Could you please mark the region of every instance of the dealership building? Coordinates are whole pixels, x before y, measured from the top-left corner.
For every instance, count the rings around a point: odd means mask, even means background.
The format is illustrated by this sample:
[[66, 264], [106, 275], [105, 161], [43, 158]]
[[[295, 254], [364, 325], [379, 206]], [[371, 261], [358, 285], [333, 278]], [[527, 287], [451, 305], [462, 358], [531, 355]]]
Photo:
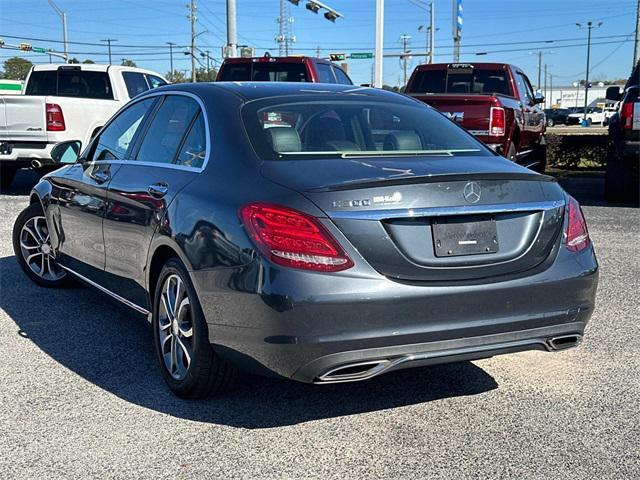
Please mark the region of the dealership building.
[[[576, 86], [554, 86], [552, 90], [547, 89], [546, 94], [543, 88], [541, 91], [546, 98], [544, 108], [560, 108], [583, 107], [585, 99], [585, 91], [584, 86], [574, 87]], [[588, 90], [588, 95], [587, 100], [588, 106], [596, 106], [597, 104], [606, 102], [606, 89], [612, 85], [598, 86], [594, 86]], [[607, 103], [615, 103], [610, 101]]]

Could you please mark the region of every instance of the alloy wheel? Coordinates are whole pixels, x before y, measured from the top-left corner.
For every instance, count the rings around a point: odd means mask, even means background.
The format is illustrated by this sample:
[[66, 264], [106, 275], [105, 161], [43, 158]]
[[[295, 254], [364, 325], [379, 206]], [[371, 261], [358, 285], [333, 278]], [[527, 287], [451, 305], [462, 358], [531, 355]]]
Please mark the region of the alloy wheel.
[[22, 227], [20, 234], [20, 247], [23, 258], [25, 262], [33, 273], [43, 280], [52, 281], [56, 281], [61, 279], [67, 274], [64, 270], [58, 266], [55, 260], [55, 253], [51, 246], [49, 232], [47, 226], [45, 216], [35, 216], [28, 219]]
[[189, 297], [182, 280], [178, 274], [171, 274], [163, 281], [158, 312], [158, 332], [160, 344], [160, 350], [164, 361], [164, 365], [171, 377], [177, 380], [185, 379], [193, 357], [193, 320]]

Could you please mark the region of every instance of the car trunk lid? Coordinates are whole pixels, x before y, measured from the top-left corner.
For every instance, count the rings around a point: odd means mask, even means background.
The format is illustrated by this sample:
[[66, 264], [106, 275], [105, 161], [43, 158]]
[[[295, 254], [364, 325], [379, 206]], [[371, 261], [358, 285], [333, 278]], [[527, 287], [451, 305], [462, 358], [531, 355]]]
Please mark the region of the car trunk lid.
[[497, 157], [468, 157], [451, 159], [325, 160], [266, 162], [262, 172], [267, 178], [299, 191], [321, 208], [369, 264], [381, 274], [401, 281], [454, 281], [479, 279], [526, 271], [543, 263], [557, 246], [562, 228], [565, 201], [563, 192], [551, 178], [539, 175]]

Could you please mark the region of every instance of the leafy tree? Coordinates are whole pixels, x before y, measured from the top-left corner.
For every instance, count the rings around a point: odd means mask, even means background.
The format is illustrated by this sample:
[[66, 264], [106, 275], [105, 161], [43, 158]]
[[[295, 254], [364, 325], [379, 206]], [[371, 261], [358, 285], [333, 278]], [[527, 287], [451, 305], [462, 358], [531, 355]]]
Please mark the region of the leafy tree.
[[81, 63], [86, 64], [94, 64], [96, 63], [92, 60], [90, 59], [86, 59]]
[[6, 79], [21, 80], [25, 79], [29, 71], [33, 65], [30, 61], [23, 58], [17, 57], [13, 57], [6, 60], [3, 65], [4, 70], [2, 73], [2, 77]]
[[206, 68], [200, 68], [196, 70], [196, 82], [214, 82], [217, 74], [217, 71], [212, 68], [208, 72]]
[[75, 57], [68, 60], [69, 65], [70, 64], [78, 64], [81, 62], [76, 58]]
[[178, 70], [174, 70], [173, 72], [166, 72], [165, 77], [169, 83], [184, 83], [190, 81], [185, 75], [184, 73]]
[[124, 58], [123, 57], [121, 65], [124, 66], [133, 67], [137, 67], [136, 63], [132, 60]]

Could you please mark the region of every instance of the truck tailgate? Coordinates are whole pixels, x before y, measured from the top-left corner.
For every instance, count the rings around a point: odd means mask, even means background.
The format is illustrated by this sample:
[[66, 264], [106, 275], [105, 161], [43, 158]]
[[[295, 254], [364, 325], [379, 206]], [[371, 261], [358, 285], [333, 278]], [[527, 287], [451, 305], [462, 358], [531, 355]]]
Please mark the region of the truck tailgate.
[[46, 97], [40, 96], [8, 95], [4, 96], [0, 96], [0, 140], [7, 141], [21, 141], [30, 142], [47, 141], [45, 110]]
[[492, 95], [434, 95], [412, 94], [413, 97], [428, 104], [456, 121], [472, 133], [476, 135], [488, 135], [489, 129], [490, 108], [501, 104], [497, 97]]

